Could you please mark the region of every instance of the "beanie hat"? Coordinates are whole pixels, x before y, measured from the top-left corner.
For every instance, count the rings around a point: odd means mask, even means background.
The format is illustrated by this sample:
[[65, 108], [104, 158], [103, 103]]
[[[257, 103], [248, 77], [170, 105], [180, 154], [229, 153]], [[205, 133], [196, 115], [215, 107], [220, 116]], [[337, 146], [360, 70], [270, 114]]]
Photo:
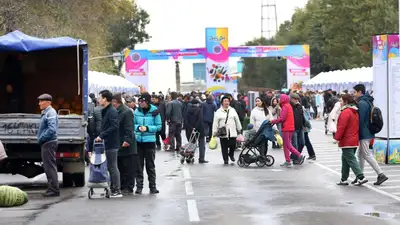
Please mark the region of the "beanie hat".
[[147, 103], [147, 104], [151, 104], [151, 95], [149, 93], [145, 92], [144, 94], [143, 92], [139, 98], [139, 101], [143, 101]]

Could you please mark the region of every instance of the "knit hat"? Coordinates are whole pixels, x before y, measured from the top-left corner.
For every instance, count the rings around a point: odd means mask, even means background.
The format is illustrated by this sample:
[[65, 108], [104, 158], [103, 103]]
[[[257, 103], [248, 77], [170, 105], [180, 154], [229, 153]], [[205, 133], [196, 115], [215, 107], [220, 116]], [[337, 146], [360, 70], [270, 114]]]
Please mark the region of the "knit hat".
[[139, 98], [139, 102], [142, 101], [146, 102], [147, 104], [151, 104], [151, 95], [149, 93], [145, 92], [144, 94], [143, 92]]

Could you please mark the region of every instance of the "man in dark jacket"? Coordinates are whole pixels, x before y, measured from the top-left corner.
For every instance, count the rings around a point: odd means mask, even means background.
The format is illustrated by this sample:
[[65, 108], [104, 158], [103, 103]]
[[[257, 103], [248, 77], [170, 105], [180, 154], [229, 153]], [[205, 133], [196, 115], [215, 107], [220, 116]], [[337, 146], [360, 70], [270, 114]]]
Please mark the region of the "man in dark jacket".
[[[304, 129], [303, 129], [305, 125], [304, 113], [303, 108], [300, 102], [301, 100], [300, 96], [297, 94], [295, 94], [294, 93], [290, 95], [290, 102], [293, 110], [295, 126], [295, 131], [293, 132], [292, 141], [292, 145], [301, 153], [303, 148], [304, 148], [305, 143], [304, 136]], [[296, 157], [292, 157], [293, 160]], [[296, 163], [295, 160], [294, 163]]]
[[[240, 102], [236, 100], [229, 94], [228, 95], [231, 100], [230, 105], [230, 106], [235, 109], [238, 115], [242, 125], [243, 127], [243, 122], [245, 118], [245, 105], [244, 105]], [[237, 95], [238, 99], [241, 98], [242, 95], [240, 94]]]
[[116, 109], [118, 113], [119, 129], [119, 143], [118, 162], [118, 166], [120, 174], [121, 182], [121, 189], [124, 193], [129, 194], [133, 194], [133, 189], [135, 185], [135, 172], [136, 174], [138, 160], [137, 159], [137, 149], [135, 137], [133, 127], [133, 114], [129, 107], [123, 104], [122, 99], [122, 95], [118, 93], [118, 94], [113, 95], [112, 106]]
[[212, 137], [212, 130], [214, 115], [215, 111], [217, 111], [217, 107], [215, 103], [214, 104], [213, 96], [211, 95], [209, 95], [206, 100], [202, 105], [203, 116], [203, 120], [205, 131], [206, 141], [209, 142], [211, 137]]
[[[207, 163], [209, 162], [205, 160], [205, 135], [203, 123], [203, 112], [200, 101], [196, 100], [198, 99], [193, 99], [188, 105], [184, 120], [185, 129], [187, 140], [190, 141], [191, 135], [193, 131], [194, 130], [199, 133], [198, 145], [199, 147], [199, 163]], [[192, 140], [195, 141], [197, 140]]]
[[104, 90], [100, 92], [99, 104], [105, 108], [102, 111], [102, 119], [101, 132], [95, 140], [96, 142], [100, 142], [104, 141], [107, 160], [107, 166], [110, 174], [111, 180], [111, 186], [112, 192], [111, 197], [123, 197], [120, 189], [120, 175], [117, 163], [118, 163], [118, 152], [120, 147], [119, 142], [119, 136], [118, 132], [119, 128], [118, 113], [116, 109], [112, 106], [111, 102], [113, 97], [111, 92], [108, 90]]
[[[183, 108], [182, 103], [178, 100], [177, 99], [178, 96], [176, 92], [172, 92], [171, 97], [172, 101], [167, 105], [166, 115], [166, 119], [169, 125], [169, 142], [171, 150], [180, 151], [181, 145], [182, 144], [181, 135], [183, 115]], [[176, 140], [176, 144], [175, 146], [175, 142]]]
[[[364, 84], [359, 84], [354, 87], [355, 92], [355, 96], [358, 102], [359, 126], [359, 140], [358, 159], [362, 173], [364, 169], [365, 161], [372, 167], [378, 176], [376, 181], [373, 185], [379, 185], [389, 179], [383, 172], [369, 148], [369, 144], [374, 137], [374, 134], [370, 132], [369, 127], [370, 117], [374, 98], [367, 93]], [[357, 178], [356, 180], [351, 183], [357, 183]]]
[[153, 104], [157, 107], [161, 117], [162, 122], [162, 126], [161, 131], [157, 132], [156, 139], [156, 148], [157, 150], [161, 150], [161, 144], [160, 137], [162, 141], [166, 139], [166, 104], [163, 99], [163, 96], [161, 95], [155, 95], [157, 96], [153, 96]]
[[[93, 142], [96, 137], [100, 134], [101, 130], [101, 126], [102, 114], [101, 115], [102, 108], [100, 105], [96, 106], [94, 102], [89, 102], [88, 105], [88, 124], [87, 128], [88, 140], [88, 147], [87, 151], [91, 152], [93, 149]], [[85, 160], [88, 164], [89, 158], [85, 156]]]

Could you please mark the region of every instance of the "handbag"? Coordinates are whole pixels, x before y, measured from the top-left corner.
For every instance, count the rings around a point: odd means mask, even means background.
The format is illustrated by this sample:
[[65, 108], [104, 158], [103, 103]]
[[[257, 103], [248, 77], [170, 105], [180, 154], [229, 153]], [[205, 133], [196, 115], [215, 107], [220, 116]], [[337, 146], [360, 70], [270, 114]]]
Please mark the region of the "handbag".
[[228, 136], [227, 135], [227, 129], [226, 127], [229, 114], [229, 111], [231, 110], [228, 110], [225, 121], [225, 126], [220, 128], [218, 128], [217, 132], [217, 136], [220, 137]]

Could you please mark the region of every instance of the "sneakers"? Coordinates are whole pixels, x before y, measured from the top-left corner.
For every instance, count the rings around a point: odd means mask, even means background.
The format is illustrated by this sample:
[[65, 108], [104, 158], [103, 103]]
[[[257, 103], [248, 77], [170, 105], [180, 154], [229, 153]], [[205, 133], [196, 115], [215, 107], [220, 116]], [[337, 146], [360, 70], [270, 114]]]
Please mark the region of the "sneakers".
[[111, 198], [119, 198], [124, 196], [122, 194], [121, 191], [113, 191], [111, 194]]
[[357, 186], [360, 186], [368, 182], [368, 181], [365, 177], [362, 179], [358, 179], [357, 183], [353, 185]]
[[140, 188], [138, 187], [135, 192], [135, 194], [140, 195], [142, 194], [142, 188]]
[[376, 185], [380, 185], [389, 179], [388, 178], [388, 177], [382, 173], [378, 175], [377, 180], [377, 181], [372, 184]]
[[336, 183], [337, 185], [342, 186], [347, 186], [350, 184], [346, 181], [340, 180], [340, 182]]
[[292, 166], [291, 162], [286, 162], [286, 161], [279, 166], [284, 167], [291, 168]]
[[233, 156], [229, 156], [231, 161], [234, 162], [235, 162], [235, 157]]
[[351, 184], [354, 185], [358, 182], [358, 179], [356, 177], [355, 180], [352, 181]]
[[159, 190], [158, 189], [154, 187], [155, 188], [150, 188], [150, 194], [158, 194], [159, 192]]
[[298, 161], [299, 161], [299, 165], [302, 165], [304, 162], [306, 157], [303, 155], [301, 155]]
[[316, 160], [316, 156], [314, 155], [315, 156], [310, 156], [306, 159], [309, 160]]

